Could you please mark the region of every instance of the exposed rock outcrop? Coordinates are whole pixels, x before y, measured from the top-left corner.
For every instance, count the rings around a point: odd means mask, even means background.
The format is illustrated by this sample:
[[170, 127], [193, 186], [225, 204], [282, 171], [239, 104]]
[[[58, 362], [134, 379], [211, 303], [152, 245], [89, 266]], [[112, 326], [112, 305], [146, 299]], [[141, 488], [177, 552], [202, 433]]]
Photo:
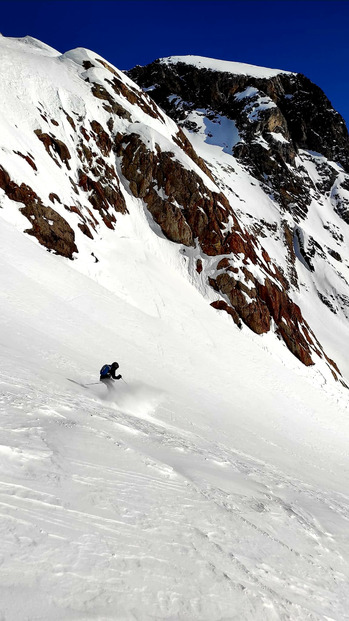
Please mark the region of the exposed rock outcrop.
[[306, 149], [319, 152], [329, 159], [339, 162], [349, 174], [349, 138], [346, 126], [342, 118], [333, 108], [322, 90], [301, 74], [280, 73], [272, 77], [264, 78], [207, 69], [182, 62], [168, 63], [158, 60], [145, 67], [138, 66], [126, 73], [144, 88], [151, 88], [151, 96], [169, 115], [181, 125], [195, 131], [191, 121], [187, 121], [188, 113], [194, 109], [205, 109], [214, 117], [218, 114], [235, 121], [241, 140], [234, 146], [234, 155], [250, 168], [251, 172], [275, 195], [284, 209], [295, 209], [300, 218], [306, 213], [310, 203], [309, 188], [304, 178], [294, 166], [297, 149]]
[[[292, 301], [287, 292], [288, 283], [258, 242], [241, 227], [225, 196], [211, 191], [197, 173], [182, 166], [173, 153], [161, 151], [158, 145], [155, 152], [149, 150], [139, 135], [133, 133], [129, 135], [118, 134], [115, 138], [115, 152], [119, 159], [122, 173], [129, 182], [129, 188], [134, 196], [143, 199], [154, 219], [169, 240], [189, 246], [197, 244], [208, 257], [227, 255], [218, 262], [216, 277], [209, 276], [209, 284], [226, 299], [213, 302], [214, 308], [228, 312], [238, 326], [242, 321], [257, 334], [269, 332], [273, 321], [278, 333], [292, 353], [306, 365], [313, 365], [313, 352], [322, 356], [322, 348], [302, 316], [300, 308]], [[249, 264], [259, 268], [260, 280], [248, 268]], [[198, 268], [200, 274], [203, 268], [201, 259]], [[234, 262], [241, 265], [238, 269]]]
[[40, 141], [44, 144], [45, 148], [48, 153], [60, 168], [61, 165], [55, 156], [56, 153], [63, 164], [64, 163], [69, 171], [70, 169], [69, 160], [71, 159], [71, 155], [68, 148], [64, 142], [58, 139], [52, 134], [43, 133], [41, 129], [37, 129], [34, 133], [36, 134]]
[[[345, 222], [349, 222], [349, 135], [343, 119], [333, 108], [322, 90], [301, 74], [264, 70], [250, 71], [242, 66], [236, 73], [227, 69], [227, 63], [214, 62], [217, 69], [210, 68], [210, 61], [175, 58], [158, 60], [145, 67], [136, 67], [126, 73], [146, 90], [168, 115], [189, 133], [201, 132], [207, 144], [217, 144], [232, 156], [230, 165], [225, 158], [226, 173], [220, 177], [207, 158], [210, 170], [224, 194], [226, 186], [234, 197], [234, 185], [229, 186], [228, 173], [235, 175], [234, 158], [240, 163], [274, 204], [278, 204], [279, 218], [272, 222], [246, 214], [243, 226], [238, 212], [233, 213], [239, 223], [240, 231], [233, 227], [231, 238], [225, 234], [223, 243], [215, 247], [216, 253], [232, 253], [236, 258], [231, 262], [236, 266], [243, 252], [247, 264], [257, 265], [262, 275], [256, 278], [254, 270], [250, 280], [240, 270], [238, 276], [225, 266], [217, 267], [217, 274], [210, 274], [209, 283], [225, 298], [225, 302], [236, 311], [240, 319], [258, 333], [263, 333], [275, 325], [278, 333], [293, 353], [306, 364], [311, 364], [312, 350], [323, 356], [321, 347], [303, 318], [299, 307], [292, 302], [292, 290], [300, 291], [299, 264], [314, 274], [316, 261], [330, 259], [340, 263], [341, 253], [328, 244], [324, 250], [322, 242], [308, 232], [304, 225], [315, 202], [319, 205], [319, 218], [325, 204], [331, 202], [334, 210]], [[284, 245], [285, 257], [282, 269], [268, 259], [262, 249], [257, 250], [254, 234], [262, 240], [271, 235], [275, 241]], [[212, 140], [211, 128], [222, 128], [225, 122], [230, 130], [234, 125], [237, 136], [231, 146]], [[344, 311], [346, 304], [339, 292], [336, 298]], [[327, 225], [338, 243], [336, 226]], [[328, 300], [329, 296], [318, 293], [321, 300]], [[217, 300], [216, 307], [223, 308], [222, 300]], [[251, 249], [258, 255], [257, 262]], [[221, 231], [226, 224], [222, 219]]]
[[35, 192], [27, 185], [23, 183], [20, 186], [11, 180], [7, 172], [0, 166], [0, 186], [4, 191], [9, 199], [23, 204], [20, 210], [29, 221], [33, 228], [25, 230], [27, 233], [36, 237], [39, 242], [49, 250], [53, 250], [57, 254], [72, 259], [74, 253], [78, 251], [75, 242], [75, 234], [73, 230], [66, 220], [53, 209], [48, 206], [44, 206], [42, 202]]

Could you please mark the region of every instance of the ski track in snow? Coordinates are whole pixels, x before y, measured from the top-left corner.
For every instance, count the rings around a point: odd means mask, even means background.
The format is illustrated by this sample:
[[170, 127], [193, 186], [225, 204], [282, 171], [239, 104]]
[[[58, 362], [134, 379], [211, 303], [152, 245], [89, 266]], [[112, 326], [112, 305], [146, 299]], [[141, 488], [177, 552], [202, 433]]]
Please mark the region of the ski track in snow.
[[[122, 413], [114, 402], [106, 403], [96, 396], [90, 397], [81, 390], [74, 393], [49, 393], [49, 387], [38, 388], [27, 381], [25, 400], [17, 382], [1, 374], [1, 477], [0, 492], [1, 534], [0, 579], [2, 592], [11, 594], [6, 608], [0, 605], [3, 619], [79, 618], [232, 619], [309, 619], [346, 618], [348, 564], [338, 550], [338, 543], [314, 516], [314, 509], [341, 527], [344, 548], [349, 518], [349, 499], [343, 495], [326, 495], [299, 481], [291, 481], [279, 471], [194, 432], [185, 432], [152, 417], [155, 413], [145, 411], [143, 416]], [[40, 614], [42, 596], [46, 606]]]

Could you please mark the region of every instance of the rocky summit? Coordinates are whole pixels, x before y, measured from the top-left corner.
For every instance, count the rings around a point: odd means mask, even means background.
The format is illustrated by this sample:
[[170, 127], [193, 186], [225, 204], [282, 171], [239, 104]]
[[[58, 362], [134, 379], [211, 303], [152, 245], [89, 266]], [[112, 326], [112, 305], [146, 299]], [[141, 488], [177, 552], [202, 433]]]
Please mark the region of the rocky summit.
[[[0, 163], [1, 207], [19, 211], [25, 219], [19, 226], [50, 251], [77, 262], [86, 255], [99, 262], [95, 243], [107, 229], [114, 230], [120, 217], [128, 217], [127, 198], [129, 194], [148, 214], [155, 232], [176, 245], [187, 261], [188, 276], [216, 311], [226, 311], [233, 320], [231, 330], [246, 326], [258, 335], [272, 331], [303, 364], [310, 366], [320, 359], [326, 362], [334, 378], [345, 383], [340, 371], [344, 352], [327, 351], [327, 331], [318, 328], [326, 324], [340, 325], [349, 312], [348, 258], [349, 190], [349, 140], [345, 123], [321, 90], [300, 74], [196, 57], [172, 57], [123, 73], [95, 53], [80, 48], [62, 55], [31, 38], [19, 40], [1, 38], [2, 57], [13, 65], [12, 94], [3, 81], [6, 127], [2, 135]], [[30, 80], [39, 77], [44, 85], [40, 93], [30, 87]]]

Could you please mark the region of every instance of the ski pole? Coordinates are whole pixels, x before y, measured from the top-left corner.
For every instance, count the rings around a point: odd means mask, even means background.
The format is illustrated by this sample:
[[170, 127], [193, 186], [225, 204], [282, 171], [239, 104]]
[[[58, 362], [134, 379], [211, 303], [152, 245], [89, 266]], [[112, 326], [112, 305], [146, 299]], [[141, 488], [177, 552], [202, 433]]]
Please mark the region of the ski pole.
[[124, 382], [124, 383], [128, 384], [127, 383], [123, 378], [121, 378]]

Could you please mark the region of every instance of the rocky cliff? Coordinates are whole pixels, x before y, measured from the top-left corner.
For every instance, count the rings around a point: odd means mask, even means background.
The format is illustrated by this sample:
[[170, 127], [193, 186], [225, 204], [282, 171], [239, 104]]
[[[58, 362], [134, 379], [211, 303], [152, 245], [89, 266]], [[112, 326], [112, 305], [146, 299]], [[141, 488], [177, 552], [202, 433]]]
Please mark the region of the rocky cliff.
[[[347, 257], [349, 189], [349, 137], [344, 121], [321, 90], [303, 75], [240, 64], [189, 56], [160, 59], [145, 67], [136, 67], [128, 73], [179, 125], [204, 159], [216, 182], [225, 194], [249, 233], [260, 240], [284, 277], [283, 290], [296, 297], [314, 287], [319, 301], [334, 313], [348, 319], [348, 261]], [[254, 189], [247, 193], [242, 181], [246, 176]], [[305, 282], [309, 276], [311, 272], [310, 284]]]
[[177, 57], [156, 61], [145, 67], [136, 67], [127, 74], [148, 91], [152, 98], [180, 125], [194, 132], [196, 127], [189, 114], [194, 110], [205, 110], [208, 119], [212, 121], [222, 116], [235, 122], [240, 137], [232, 149], [232, 154], [249, 167], [253, 175], [263, 183], [266, 190], [272, 190], [276, 195], [281, 206], [287, 208], [295, 202], [300, 212], [306, 211], [310, 203], [310, 192], [303, 175], [298, 172], [295, 160], [301, 150], [314, 151], [341, 165], [345, 172], [349, 174], [349, 136], [344, 120], [334, 109], [322, 90], [301, 74], [274, 71], [256, 72], [241, 64], [235, 74], [228, 63], [221, 63], [218, 70], [205, 65], [205, 58], [196, 62], [196, 57]]

